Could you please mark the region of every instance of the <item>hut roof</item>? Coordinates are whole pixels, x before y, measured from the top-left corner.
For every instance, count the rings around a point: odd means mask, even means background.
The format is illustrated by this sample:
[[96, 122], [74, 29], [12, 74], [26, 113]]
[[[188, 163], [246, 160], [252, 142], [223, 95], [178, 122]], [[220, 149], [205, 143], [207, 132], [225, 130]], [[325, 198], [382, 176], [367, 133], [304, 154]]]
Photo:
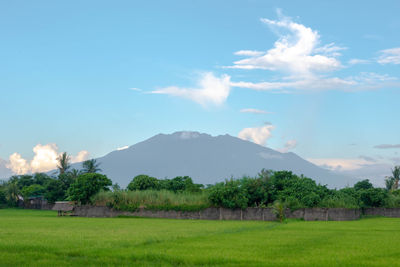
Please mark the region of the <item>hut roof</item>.
[[63, 211], [72, 211], [74, 207], [73, 203], [66, 201], [63, 201], [59, 202], [55, 202], [55, 204], [52, 209], [52, 210]]

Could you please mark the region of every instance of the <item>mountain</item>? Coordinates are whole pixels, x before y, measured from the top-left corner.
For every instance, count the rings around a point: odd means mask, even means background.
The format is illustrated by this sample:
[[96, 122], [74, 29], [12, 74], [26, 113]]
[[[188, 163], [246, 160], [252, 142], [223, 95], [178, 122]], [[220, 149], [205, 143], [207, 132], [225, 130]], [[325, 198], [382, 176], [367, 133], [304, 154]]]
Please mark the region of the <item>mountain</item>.
[[104, 174], [120, 185], [124, 187], [138, 174], [147, 174], [161, 179], [187, 175], [193, 178], [196, 183], [213, 184], [231, 177], [237, 178], [246, 175], [255, 176], [262, 168], [276, 170], [290, 170], [299, 175], [302, 174], [330, 187], [341, 187], [354, 184], [355, 180], [319, 167], [303, 159], [292, 152], [282, 153], [266, 147], [228, 135], [212, 136], [207, 134], [195, 132], [176, 132], [172, 134], [160, 134], [122, 150], [117, 150], [97, 159]]

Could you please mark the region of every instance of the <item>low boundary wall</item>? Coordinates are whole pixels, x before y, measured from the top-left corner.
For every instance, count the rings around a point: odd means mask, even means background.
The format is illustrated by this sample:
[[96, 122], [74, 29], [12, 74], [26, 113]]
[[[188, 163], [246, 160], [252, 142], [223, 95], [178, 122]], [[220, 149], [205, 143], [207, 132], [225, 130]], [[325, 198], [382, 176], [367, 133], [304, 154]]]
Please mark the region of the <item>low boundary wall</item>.
[[[235, 210], [220, 208], [208, 208], [201, 211], [192, 212], [174, 211], [173, 210], [167, 211], [155, 211], [143, 209], [133, 212], [120, 211], [104, 206], [76, 206], [73, 211], [73, 215], [84, 217], [104, 217], [131, 216], [157, 218], [186, 219], [222, 220], [249, 220], [272, 221], [276, 220], [276, 216], [271, 208], [248, 208], [244, 210], [239, 209]], [[313, 221], [317, 220], [322, 221], [326, 221], [330, 220], [335, 221], [343, 221], [360, 219], [361, 211], [357, 209], [331, 208], [306, 208], [304, 209], [299, 209], [294, 211], [286, 210], [285, 214], [287, 218], [303, 219], [307, 221]]]

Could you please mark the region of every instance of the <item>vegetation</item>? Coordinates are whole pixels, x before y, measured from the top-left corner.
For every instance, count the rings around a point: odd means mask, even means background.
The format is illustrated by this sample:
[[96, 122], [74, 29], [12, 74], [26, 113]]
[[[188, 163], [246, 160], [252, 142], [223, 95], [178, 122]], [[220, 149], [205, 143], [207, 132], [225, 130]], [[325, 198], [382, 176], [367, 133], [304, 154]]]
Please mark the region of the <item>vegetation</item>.
[[67, 192], [69, 200], [76, 201], [82, 204], [87, 204], [91, 203], [91, 199], [93, 196], [101, 191], [106, 191], [110, 189], [108, 187], [112, 185], [112, 181], [104, 175], [95, 173], [86, 173], [79, 176], [70, 186]]
[[210, 206], [208, 196], [205, 192], [196, 194], [188, 193], [190, 192], [175, 193], [171, 191], [163, 190], [157, 191], [153, 190], [139, 191], [123, 191], [119, 190], [113, 192], [109, 191], [105, 192], [106, 191], [101, 192], [94, 197], [92, 201], [95, 205], [112, 207], [118, 210], [135, 211], [140, 207], [152, 210], [167, 210], [196, 211], [204, 209]]
[[42, 197], [51, 202], [63, 200], [71, 200], [83, 204], [107, 205], [119, 210], [133, 211], [141, 207], [148, 209], [171, 210], [197, 210], [209, 207], [221, 207], [233, 209], [244, 209], [248, 207], [274, 207], [279, 204], [292, 210], [315, 207], [338, 208], [395, 207], [400, 207], [400, 189], [398, 189], [400, 176], [400, 166], [395, 166], [392, 170], [392, 176], [386, 179], [386, 188], [376, 188], [367, 180], [357, 182], [354, 186], [341, 189], [330, 189], [325, 185], [318, 184], [310, 178], [296, 175], [289, 171], [273, 171], [264, 169], [255, 177], [243, 177], [239, 179], [231, 179], [205, 187], [200, 184], [195, 184], [190, 176], [180, 176], [170, 179], [159, 179], [143, 174], [135, 176], [124, 191], [117, 184], [113, 185], [110, 179], [104, 175], [96, 173], [100, 171], [99, 164], [94, 159], [83, 162], [81, 170], [71, 169], [69, 163], [70, 157], [64, 152], [58, 159], [58, 165], [59, 173], [56, 177], [41, 173], [30, 175], [13, 176], [6, 182], [0, 185], [0, 206], [15, 207], [19, 203], [32, 197]]
[[274, 222], [252, 221], [217, 221], [129, 218], [101, 218], [57, 217], [54, 211], [3, 209], [0, 213], [0, 265], [5, 266], [189, 266], [397, 266], [400, 234], [398, 230], [400, 219], [394, 218], [371, 218], [345, 222], [323, 221], [297, 221], [289, 220], [284, 224]]

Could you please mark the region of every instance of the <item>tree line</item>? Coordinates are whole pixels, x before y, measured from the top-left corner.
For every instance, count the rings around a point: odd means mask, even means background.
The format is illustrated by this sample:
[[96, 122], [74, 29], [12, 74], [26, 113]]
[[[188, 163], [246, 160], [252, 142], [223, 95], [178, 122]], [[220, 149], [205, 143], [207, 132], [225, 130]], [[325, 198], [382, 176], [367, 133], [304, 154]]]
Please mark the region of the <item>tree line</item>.
[[[84, 161], [80, 170], [71, 168], [70, 158], [65, 152], [58, 157], [57, 173], [53, 175], [38, 173], [31, 175], [20, 175], [11, 177], [0, 185], [0, 205], [7, 206], [16, 206], [18, 202], [34, 197], [41, 197], [50, 202], [66, 200], [75, 201], [82, 204], [94, 204], [97, 195], [102, 192], [110, 192], [102, 195], [102, 203], [126, 207], [143, 205], [139, 203], [132, 205], [133, 194], [121, 194], [121, 192], [128, 192], [151, 191], [151, 198], [160, 198], [167, 196], [175, 199], [172, 195], [191, 195], [195, 197], [186, 199], [184, 205], [187, 209], [190, 204], [187, 199], [201, 199], [201, 204], [196, 200], [197, 207], [215, 206], [229, 208], [266, 207], [278, 205], [293, 209], [308, 207], [335, 207], [352, 208], [375, 207], [400, 207], [400, 192], [399, 188], [400, 172], [400, 166], [395, 166], [392, 170], [392, 176], [385, 178], [386, 188], [375, 188], [369, 180], [358, 181], [354, 186], [341, 189], [330, 189], [325, 185], [318, 184], [310, 178], [296, 175], [289, 171], [273, 171], [264, 169], [255, 177], [243, 177], [239, 179], [228, 179], [222, 182], [206, 186], [194, 183], [192, 178], [188, 176], [180, 176], [170, 179], [160, 179], [142, 174], [133, 178], [126, 189], [122, 189], [111, 181], [108, 177], [100, 173], [100, 164], [93, 159]], [[166, 200], [166, 206], [171, 207], [171, 200]], [[185, 199], [178, 196], [176, 199]], [[201, 197], [195, 196], [201, 193]], [[172, 192], [167, 194], [161, 192]]]

